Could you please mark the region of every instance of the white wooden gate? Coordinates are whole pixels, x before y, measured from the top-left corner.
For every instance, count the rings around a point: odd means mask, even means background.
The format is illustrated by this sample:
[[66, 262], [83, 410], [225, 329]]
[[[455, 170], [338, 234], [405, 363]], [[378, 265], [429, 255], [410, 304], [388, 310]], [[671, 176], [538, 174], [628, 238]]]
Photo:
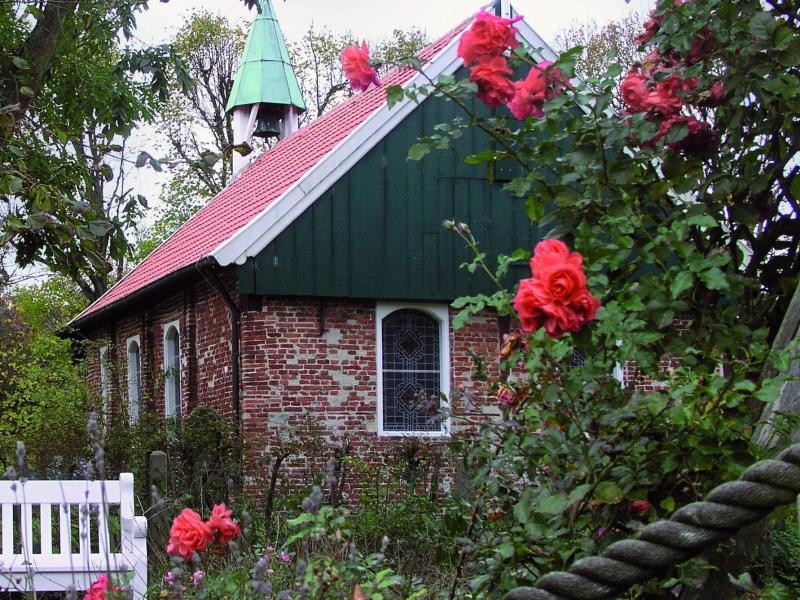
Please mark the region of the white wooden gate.
[[133, 474], [123, 473], [118, 481], [0, 481], [0, 543], [0, 588], [23, 591], [60, 591], [72, 586], [77, 590], [85, 590], [103, 573], [121, 582], [129, 581], [135, 598], [144, 598], [147, 587], [147, 518], [134, 515]]

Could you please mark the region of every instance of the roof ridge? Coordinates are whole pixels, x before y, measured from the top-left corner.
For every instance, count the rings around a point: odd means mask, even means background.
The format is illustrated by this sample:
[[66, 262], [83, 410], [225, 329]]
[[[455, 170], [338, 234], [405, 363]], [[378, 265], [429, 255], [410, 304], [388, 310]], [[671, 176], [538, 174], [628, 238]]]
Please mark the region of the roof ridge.
[[[351, 133], [385, 105], [387, 89], [393, 85], [407, 83], [417, 71], [414, 67], [398, 65], [383, 76], [381, 85], [350, 97], [280, 141], [261, 155], [233, 181], [211, 199], [104, 294], [71, 321], [73, 325], [97, 312], [108, 308], [134, 293], [139, 293], [171, 274], [183, 270], [210, 256], [216, 248], [234, 236], [288, 189], [312, 170]], [[426, 66], [437, 57], [474, 17], [470, 16], [419, 51], [416, 55]], [[314, 144], [301, 143], [309, 136], [314, 136]], [[281, 160], [286, 152], [292, 152], [291, 160]]]

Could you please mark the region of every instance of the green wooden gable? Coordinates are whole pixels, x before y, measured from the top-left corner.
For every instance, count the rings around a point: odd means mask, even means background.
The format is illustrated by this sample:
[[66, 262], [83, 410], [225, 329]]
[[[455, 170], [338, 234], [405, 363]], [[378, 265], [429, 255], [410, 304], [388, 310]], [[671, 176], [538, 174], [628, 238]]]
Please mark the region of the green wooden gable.
[[[435, 124], [451, 121], [460, 110], [445, 99], [433, 97], [424, 101], [258, 255], [238, 268], [240, 294], [370, 298], [391, 300], [450, 301], [461, 295], [495, 291], [487, 277], [458, 267], [472, 256], [461, 238], [441, 225], [447, 219], [467, 223], [494, 267], [498, 253], [509, 253], [518, 248], [531, 248], [543, 236], [525, 215], [525, 202], [502, 190], [502, 182], [489, 182], [485, 166], [465, 165], [464, 157], [488, 148], [487, 136], [470, 128], [451, 150], [433, 152], [420, 161], [407, 160], [408, 149], [422, 136], [431, 134]], [[531, 276], [526, 264], [511, 266], [506, 283], [510, 286], [521, 277]]]

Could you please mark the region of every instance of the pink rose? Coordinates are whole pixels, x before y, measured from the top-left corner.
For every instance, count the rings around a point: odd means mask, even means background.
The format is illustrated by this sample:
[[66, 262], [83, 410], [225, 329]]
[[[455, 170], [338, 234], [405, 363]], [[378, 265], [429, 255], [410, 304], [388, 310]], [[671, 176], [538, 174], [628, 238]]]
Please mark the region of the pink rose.
[[171, 555], [178, 555], [189, 561], [194, 553], [203, 551], [213, 539], [212, 531], [207, 524], [203, 522], [199, 514], [188, 508], [184, 508], [182, 512], [173, 520], [166, 552]]
[[349, 81], [352, 88], [360, 91], [364, 91], [368, 88], [370, 84], [381, 85], [376, 71], [370, 62], [369, 51], [366, 42], [362, 41], [362, 46], [349, 46], [344, 49], [341, 54], [341, 65]]
[[646, 101], [649, 110], [668, 117], [678, 112], [682, 105], [682, 100], [677, 94], [682, 88], [682, 80], [677, 75], [673, 75], [664, 80], [656, 82], [652, 90], [648, 93]]
[[491, 58], [485, 59], [472, 67], [469, 76], [470, 81], [476, 83], [478, 87], [477, 97], [488, 106], [496, 107], [506, 103], [514, 96], [514, 86], [508, 77], [513, 73], [503, 56], [496, 56]]
[[481, 9], [470, 29], [462, 34], [457, 50], [457, 55], [462, 58], [465, 66], [486, 57], [500, 56], [508, 49], [514, 49], [519, 46], [519, 42], [516, 38], [517, 30], [512, 24], [523, 19], [522, 15], [509, 19], [500, 17]]
[[542, 108], [545, 101], [553, 98], [566, 87], [567, 81], [558, 69], [551, 68], [553, 61], [542, 61], [530, 69], [525, 79], [514, 83], [515, 93], [513, 98], [508, 102], [507, 106], [516, 119], [523, 120], [529, 116], [540, 118], [543, 114]]
[[645, 112], [650, 106], [647, 100], [648, 94], [648, 90], [645, 77], [641, 74], [635, 71], [630, 71], [620, 85], [620, 93], [623, 100], [630, 110], [634, 112]]
[[239, 536], [241, 532], [239, 526], [231, 519], [232, 510], [226, 508], [225, 504], [218, 504], [213, 507], [210, 517], [206, 524], [215, 536], [216, 540], [219, 544], [225, 544], [229, 541]]

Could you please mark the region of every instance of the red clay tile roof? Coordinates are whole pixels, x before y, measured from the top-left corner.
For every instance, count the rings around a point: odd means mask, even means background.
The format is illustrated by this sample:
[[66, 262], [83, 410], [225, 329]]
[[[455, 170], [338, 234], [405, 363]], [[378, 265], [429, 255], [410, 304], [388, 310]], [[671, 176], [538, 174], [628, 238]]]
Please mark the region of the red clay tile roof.
[[[354, 96], [280, 142], [260, 157], [235, 181], [216, 196], [112, 288], [74, 319], [73, 324], [157, 282], [166, 276], [188, 267], [208, 256], [217, 246], [231, 237], [317, 164], [332, 149], [375, 111], [386, 103], [386, 87], [407, 82], [415, 72], [412, 68], [393, 70], [383, 78], [382, 85]], [[418, 57], [426, 61], [433, 59], [464, 29], [471, 19], [467, 19], [421, 52]]]

